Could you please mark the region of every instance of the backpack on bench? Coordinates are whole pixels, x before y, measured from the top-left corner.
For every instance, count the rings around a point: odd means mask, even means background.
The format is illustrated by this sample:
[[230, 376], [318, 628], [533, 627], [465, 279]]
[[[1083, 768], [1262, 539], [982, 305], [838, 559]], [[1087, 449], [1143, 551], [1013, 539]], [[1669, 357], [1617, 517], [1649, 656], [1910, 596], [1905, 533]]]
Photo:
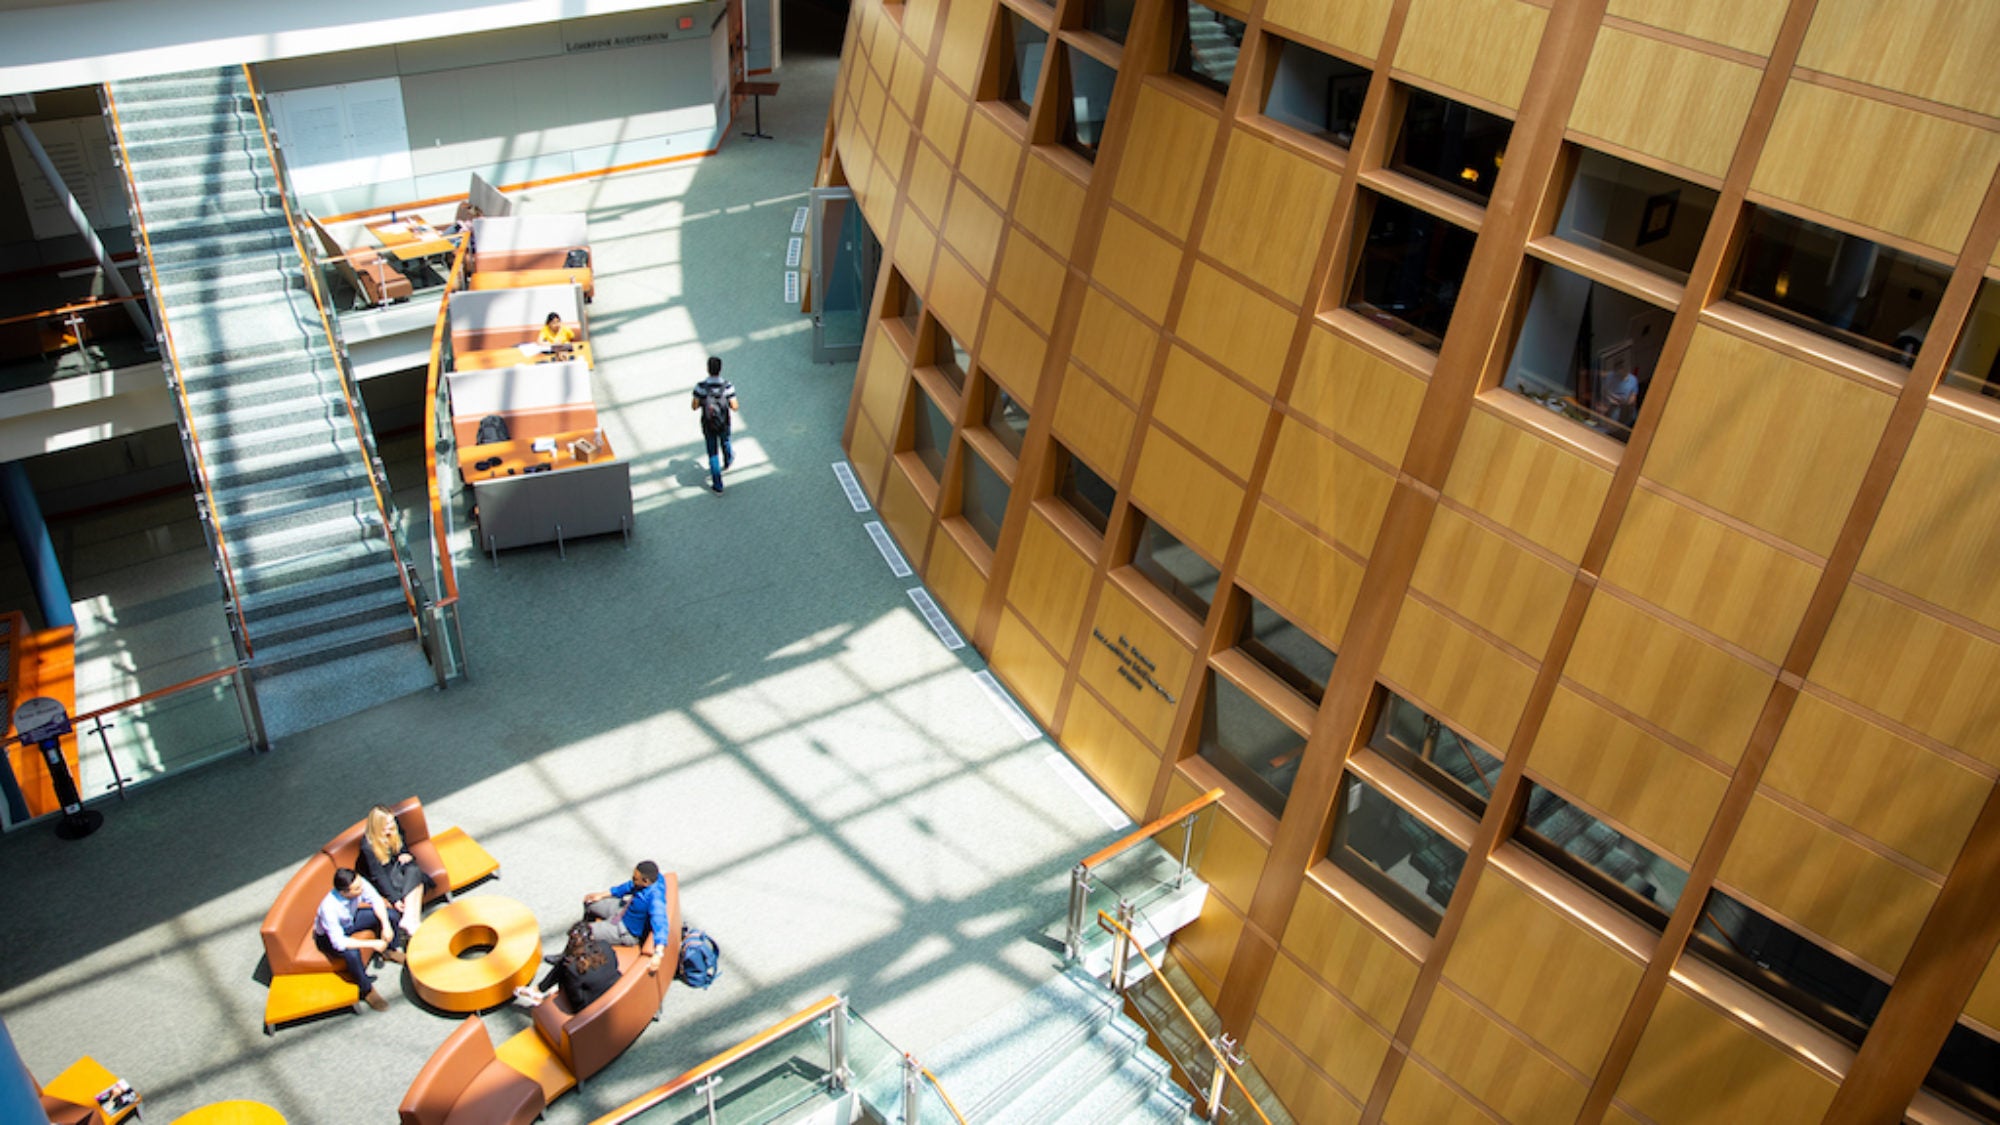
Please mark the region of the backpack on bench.
[[705, 989], [711, 986], [719, 974], [719, 947], [712, 937], [700, 930], [684, 926], [681, 935], [681, 950], [675, 979], [697, 989]]

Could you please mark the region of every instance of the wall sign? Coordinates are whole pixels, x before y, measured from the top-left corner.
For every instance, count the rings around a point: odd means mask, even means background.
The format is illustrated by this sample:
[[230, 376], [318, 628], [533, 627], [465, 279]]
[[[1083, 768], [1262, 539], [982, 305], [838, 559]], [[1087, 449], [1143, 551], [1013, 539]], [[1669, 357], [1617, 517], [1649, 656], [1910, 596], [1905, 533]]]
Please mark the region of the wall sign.
[[1122, 634], [1114, 641], [1094, 626], [1091, 637], [1121, 662], [1117, 673], [1137, 690], [1145, 691], [1148, 687], [1171, 705], [1178, 702], [1155, 678], [1157, 666]]

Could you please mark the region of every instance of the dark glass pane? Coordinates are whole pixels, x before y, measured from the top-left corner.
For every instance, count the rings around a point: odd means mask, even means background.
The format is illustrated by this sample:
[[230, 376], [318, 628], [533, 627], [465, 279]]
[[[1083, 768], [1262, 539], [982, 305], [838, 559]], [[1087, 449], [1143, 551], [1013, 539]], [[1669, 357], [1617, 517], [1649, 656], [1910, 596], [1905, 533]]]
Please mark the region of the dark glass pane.
[[1537, 263], [1535, 284], [1503, 385], [1560, 414], [1622, 442], [1629, 440], [1632, 427], [1647, 394], [1673, 314], [1612, 288], [1545, 263]]
[[1554, 233], [1559, 237], [1684, 282], [1715, 208], [1717, 192], [1592, 150], [1582, 150]]
[[1059, 447], [1061, 460], [1055, 494], [1094, 527], [1100, 535], [1107, 531], [1116, 496], [1115, 487], [1096, 473], [1086, 464], [1068, 451]]
[[920, 387], [913, 392], [918, 402], [915, 414], [913, 430], [914, 435], [913, 450], [928, 469], [935, 480], [942, 481], [946, 451], [952, 430], [951, 424], [943, 412]]
[[1387, 197], [1375, 197], [1366, 241], [1348, 295], [1347, 307], [1435, 351], [1441, 345], [1475, 241], [1475, 235], [1446, 221]]
[[1947, 267], [1834, 229], [1755, 206], [1749, 212], [1748, 232], [1726, 296], [1754, 309], [1829, 336], [1841, 342], [1909, 366], [1925, 338], [1950, 272]]
[[1261, 109], [1266, 117], [1346, 148], [1351, 142], [1372, 74], [1368, 69], [1293, 42], [1274, 38], [1270, 41], [1278, 53], [1273, 83]]
[[1422, 90], [1408, 89], [1406, 109], [1391, 167], [1482, 205], [1491, 197], [1512, 127], [1511, 121]]
[[1521, 842], [1611, 900], [1656, 926], [1663, 926], [1686, 885], [1686, 872], [1546, 789], [1528, 781], [1529, 798], [1519, 837]]
[[1888, 984], [1719, 890], [1710, 893], [1694, 932], [1697, 942], [1689, 946], [1737, 976], [1851, 1042], [1859, 1044], [1888, 994]]
[[1276, 611], [1255, 598], [1249, 598], [1249, 608], [1238, 643], [1242, 650], [1315, 704], [1322, 700], [1326, 683], [1335, 664], [1335, 654]]
[[961, 488], [961, 515], [990, 548], [996, 549], [1010, 494], [1009, 487], [1005, 480], [980, 457], [968, 443], [965, 450]]
[[1404, 770], [1478, 814], [1485, 809], [1503, 764], [1483, 749], [1442, 724], [1417, 705], [1392, 692], [1386, 692], [1370, 745]]
[[1109, 110], [1116, 73], [1112, 68], [1072, 46], [1064, 45], [1066, 106], [1062, 118], [1062, 141], [1066, 146], [1093, 160], [1103, 135], [1103, 126]]
[[920, 339], [923, 326], [923, 302], [908, 282], [898, 275], [893, 286], [894, 302], [893, 314], [909, 332], [912, 339]]
[[1333, 840], [1328, 854], [1330, 859], [1428, 932], [1435, 934], [1467, 856], [1464, 850], [1351, 773], [1342, 780]]
[[1132, 564], [1156, 586], [1199, 618], [1206, 618], [1220, 576], [1216, 568], [1153, 521], [1146, 519], [1142, 523]]
[[934, 321], [935, 340], [933, 351], [933, 362], [935, 367], [956, 392], [962, 395], [971, 367], [970, 352], [944, 327]]
[[1988, 279], [1981, 283], [1979, 293], [1950, 365], [1943, 379], [1944, 384], [1972, 394], [2000, 398], [2000, 283]]
[[1085, 7], [1085, 27], [1089, 30], [1121, 43], [1126, 40], [1134, 10], [1136, 6], [1136, 0], [1089, 0]]
[[984, 419], [987, 429], [997, 437], [1002, 445], [1018, 458], [1021, 454], [1029, 419], [1027, 411], [1010, 395], [996, 384], [988, 383], [989, 394]]
[[1230, 83], [1246, 29], [1244, 21], [1189, 0], [1176, 9], [1177, 46], [1174, 72], [1225, 94]]
[[999, 98], [1025, 114], [1030, 108], [1047, 48], [1048, 36], [1040, 27], [1002, 5], [1000, 9], [999, 34], [1002, 38], [1002, 61], [1003, 71], [999, 85]]
[[1960, 1022], [1949, 1034], [1927, 1081], [1937, 1092], [1989, 1118], [2000, 1119], [2000, 1042]]
[[1296, 776], [1305, 743], [1303, 738], [1230, 681], [1210, 672], [1207, 676], [1207, 698], [1203, 709], [1200, 755], [1272, 813], [1280, 816]]

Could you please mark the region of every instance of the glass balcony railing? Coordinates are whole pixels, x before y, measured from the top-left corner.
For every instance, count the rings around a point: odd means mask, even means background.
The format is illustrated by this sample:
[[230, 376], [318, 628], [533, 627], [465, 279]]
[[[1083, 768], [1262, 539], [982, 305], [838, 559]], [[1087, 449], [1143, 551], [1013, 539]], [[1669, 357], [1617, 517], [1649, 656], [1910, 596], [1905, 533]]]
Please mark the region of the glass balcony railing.
[[1213, 810], [1223, 793], [1217, 788], [1147, 824], [1081, 861], [1072, 870], [1065, 948], [1070, 960], [1085, 959], [1109, 945], [1109, 937], [1089, 920], [1100, 911], [1116, 914], [1121, 904], [1145, 913], [1170, 928], [1164, 932], [1147, 932], [1140, 935], [1145, 945], [1156, 946], [1185, 919], [1171, 919], [1162, 907], [1190, 885], [1191, 873], [1201, 860], [1213, 821]]
[[128, 298], [87, 298], [56, 308], [0, 317], [0, 393], [45, 384], [54, 380], [130, 367], [158, 360], [155, 342], [143, 333], [124, 305], [134, 301], [151, 316], [145, 297]]

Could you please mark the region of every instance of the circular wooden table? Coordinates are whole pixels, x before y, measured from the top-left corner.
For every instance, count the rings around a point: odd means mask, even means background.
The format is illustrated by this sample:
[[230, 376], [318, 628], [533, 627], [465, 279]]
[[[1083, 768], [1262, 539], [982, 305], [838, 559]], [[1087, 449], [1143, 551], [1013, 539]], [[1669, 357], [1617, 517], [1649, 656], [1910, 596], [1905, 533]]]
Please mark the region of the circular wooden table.
[[262, 1103], [244, 1100], [234, 1100], [211, 1104], [194, 1110], [175, 1119], [170, 1125], [284, 1125], [285, 1119], [278, 1111]]
[[[539, 925], [528, 907], [512, 899], [483, 895], [456, 900], [425, 917], [408, 944], [406, 970], [419, 997], [434, 1007], [452, 1012], [469, 1013], [494, 1007], [510, 1000], [515, 988], [531, 981], [541, 957]], [[491, 947], [483, 956], [464, 956], [477, 947]]]

